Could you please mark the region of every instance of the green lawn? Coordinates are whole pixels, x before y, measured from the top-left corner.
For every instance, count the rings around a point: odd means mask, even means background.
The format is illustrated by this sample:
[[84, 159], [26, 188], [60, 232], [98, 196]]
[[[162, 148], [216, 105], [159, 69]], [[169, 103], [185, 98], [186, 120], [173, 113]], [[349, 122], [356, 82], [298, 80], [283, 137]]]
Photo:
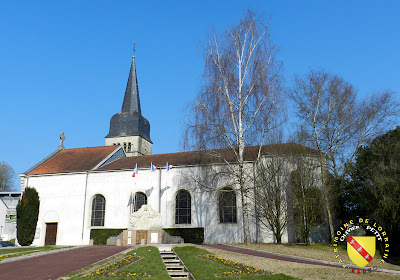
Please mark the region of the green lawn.
[[60, 247], [48, 246], [44, 246], [42, 247], [29, 247], [25, 248], [17, 247], [10, 247], [2, 249], [0, 249], [0, 261], [14, 257], [36, 253], [50, 251], [58, 250], [68, 248], [70, 247]]
[[[171, 279], [169, 276], [163, 263], [158, 249], [155, 247], [145, 246], [147, 247], [140, 247], [124, 254], [120, 254], [117, 258], [107, 260], [99, 264], [90, 266], [77, 272], [71, 273], [69, 276], [71, 280], [94, 279], [107, 279], [107, 278], [120, 280], [125, 279], [136, 279], [134, 278], [121, 276], [135, 273], [141, 275], [145, 274], [150, 275], [150, 279]], [[216, 274], [234, 270], [232, 267], [217, 263], [198, 257], [200, 255], [208, 254], [209, 252], [194, 246], [175, 247], [174, 249], [176, 252], [183, 261], [195, 278], [197, 280], [203, 280], [221, 279], [221, 277], [217, 277]], [[135, 255], [143, 258], [125, 266], [119, 270], [110, 270], [110, 272], [114, 273], [113, 277], [96, 276], [92, 277], [83, 277], [89, 274], [111, 266], [116, 263], [124, 259], [127, 259], [129, 255]], [[297, 279], [281, 274], [274, 275], [270, 274], [261, 274], [263, 275], [243, 276], [232, 276], [226, 279], [267, 279], [276, 280]]]
[[[202, 280], [221, 279], [221, 277], [217, 277], [217, 274], [230, 271], [238, 271], [238, 269], [235, 269], [230, 266], [225, 265], [205, 259], [197, 257], [201, 255], [208, 254], [210, 253], [203, 249], [193, 246], [186, 246], [182, 247], [175, 247], [174, 250], [185, 265], [192, 274], [196, 280]], [[232, 276], [227, 279], [269, 279], [274, 280], [297, 279], [283, 274], [271, 274], [265, 271], [265, 274], [251, 275], [247, 276]]]
[[[145, 246], [147, 247], [140, 247], [125, 254], [121, 254], [118, 259], [113, 259], [110, 261], [103, 262], [100, 268], [95, 268], [90, 271], [91, 272], [95, 271], [110, 264], [114, 263], [121, 259], [125, 259], [130, 255], [134, 255], [139, 256], [142, 258], [128, 265], [117, 271], [114, 271], [114, 274], [118, 275], [127, 274], [136, 274], [143, 275], [141, 274], [151, 275], [151, 279], [170, 279], [168, 274], [163, 263], [158, 249], [155, 247]], [[88, 269], [83, 269], [81, 273], [74, 277], [70, 278], [71, 280], [86, 279], [103, 279], [106, 277], [84, 277], [82, 276], [89, 273]], [[114, 276], [110, 279], [134, 279], [136, 278], [131, 278]], [[77, 274], [75, 271], [68, 276], [73, 276]], [[94, 266], [92, 265], [87, 268], [91, 268]]]
[[143, 258], [137, 261], [130, 265], [120, 270], [120, 272], [131, 273], [139, 273], [143, 274], [145, 273], [150, 274], [152, 279], [170, 279], [170, 278], [167, 272], [164, 264], [160, 255], [158, 248], [146, 246], [147, 247], [140, 247], [136, 250], [129, 253], [132, 254], [136, 253]]
[[43, 251], [57, 249], [56, 247], [46, 246], [44, 247], [9, 247], [2, 249], [0, 249], [0, 255], [4, 255], [5, 254], [22, 252], [39, 251]]

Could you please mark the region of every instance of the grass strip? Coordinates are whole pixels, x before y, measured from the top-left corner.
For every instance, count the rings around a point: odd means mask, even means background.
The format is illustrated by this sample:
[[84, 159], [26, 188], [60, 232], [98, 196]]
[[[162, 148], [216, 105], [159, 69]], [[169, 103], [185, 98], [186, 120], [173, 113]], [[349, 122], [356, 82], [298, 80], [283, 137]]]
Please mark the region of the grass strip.
[[106, 261], [97, 269], [88, 270], [88, 268], [94, 266], [91, 265], [77, 272], [70, 273], [69, 276], [71, 280], [92, 279], [102, 279], [107, 278], [118, 279], [150, 277], [154, 279], [170, 279], [160, 255], [159, 250], [155, 247], [147, 246], [145, 247], [141, 247], [119, 255], [110, 261]]
[[[174, 250], [196, 280], [214, 280], [221, 279], [221, 276], [229, 277], [231, 279], [259, 279], [278, 280], [297, 279], [283, 274], [265, 274], [268, 272], [263, 272], [264, 274], [252, 274], [252, 275], [245, 273], [240, 272], [243, 267], [237, 268], [229, 266], [233, 268], [230, 272], [232, 273], [227, 272], [227, 267], [228, 263], [232, 264], [236, 262], [219, 258], [222, 261], [210, 261], [210, 259], [198, 257], [211, 254], [206, 250], [198, 247], [192, 246], [184, 246], [182, 247], [175, 247]], [[250, 266], [244, 266], [247, 272], [248, 267], [250, 271]], [[226, 262], [225, 264], [222, 262]]]
[[113, 262], [96, 270], [91, 273], [89, 273], [82, 276], [85, 277], [90, 277], [88, 278], [101, 276], [116, 277], [146, 277], [146, 273], [142, 274], [138, 273], [132, 273], [116, 272], [119, 270], [123, 267], [141, 259], [142, 257], [136, 254], [134, 255], [128, 255], [121, 259]]
[[10, 258], [23, 256], [32, 254], [37, 253], [51, 251], [68, 248], [70, 247], [61, 247], [45, 246], [43, 247], [22, 248], [6, 249], [1, 249], [0, 252], [0, 261], [2, 261]]
[[8, 254], [13, 253], [27, 252], [36, 251], [34, 252], [41, 251], [48, 251], [67, 248], [69, 247], [60, 247], [48, 246], [44, 246], [42, 247], [32, 247], [26, 248], [16, 247], [4, 249], [0, 249], [0, 255]]
[[234, 270], [230, 271], [225, 271], [220, 274], [216, 275], [218, 276], [222, 276], [243, 275], [266, 274], [266, 272], [260, 269], [259, 269], [239, 263], [229, 260], [218, 257], [214, 255], [206, 254], [205, 255], [201, 255], [198, 257], [215, 262], [234, 268]]
[[129, 252], [129, 254], [135, 254], [142, 256], [143, 258], [142, 260], [134, 263], [120, 270], [120, 272], [127, 273], [137, 273], [149, 275], [150, 273], [150, 277], [154, 279], [170, 279], [165, 266], [163, 262], [158, 248], [150, 246], [140, 247], [133, 251]]

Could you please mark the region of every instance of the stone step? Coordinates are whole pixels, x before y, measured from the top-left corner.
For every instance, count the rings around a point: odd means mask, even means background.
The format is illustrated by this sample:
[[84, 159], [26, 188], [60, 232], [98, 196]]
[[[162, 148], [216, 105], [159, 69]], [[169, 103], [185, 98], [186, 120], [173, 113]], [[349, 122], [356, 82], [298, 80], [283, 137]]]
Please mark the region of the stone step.
[[167, 265], [178, 265], [180, 264], [180, 260], [163, 260], [164, 264]]
[[173, 259], [177, 259], [177, 256], [175, 255], [169, 255], [165, 256], [162, 256], [162, 259], [165, 260]]
[[175, 252], [160, 252], [160, 254], [162, 257], [167, 256], [173, 256], [171, 255], [176, 256], [174, 253]]
[[176, 255], [174, 251], [169, 250], [167, 251], [161, 251], [160, 249], [160, 254], [163, 261], [166, 267], [166, 269], [169, 275], [172, 279], [193, 279], [188, 271], [186, 271], [185, 267]]
[[168, 272], [171, 278], [172, 277], [174, 279], [187, 279], [189, 276], [189, 272]]
[[180, 272], [178, 271], [183, 271], [185, 270], [184, 266], [180, 265], [173, 265], [171, 266], [166, 266], [168, 272], [171, 271], [175, 271]]

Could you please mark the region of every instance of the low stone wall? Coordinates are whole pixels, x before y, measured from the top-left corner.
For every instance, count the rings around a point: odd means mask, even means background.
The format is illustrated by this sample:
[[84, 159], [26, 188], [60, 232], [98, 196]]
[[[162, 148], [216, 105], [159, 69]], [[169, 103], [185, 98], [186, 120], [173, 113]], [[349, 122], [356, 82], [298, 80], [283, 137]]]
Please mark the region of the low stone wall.
[[185, 243], [182, 237], [176, 236], [172, 236], [168, 234], [168, 233], [161, 229], [152, 229], [148, 230], [124, 230], [120, 236], [116, 237], [110, 237], [107, 241], [107, 245], [128, 246], [133, 246], [141, 244], [170, 244]]

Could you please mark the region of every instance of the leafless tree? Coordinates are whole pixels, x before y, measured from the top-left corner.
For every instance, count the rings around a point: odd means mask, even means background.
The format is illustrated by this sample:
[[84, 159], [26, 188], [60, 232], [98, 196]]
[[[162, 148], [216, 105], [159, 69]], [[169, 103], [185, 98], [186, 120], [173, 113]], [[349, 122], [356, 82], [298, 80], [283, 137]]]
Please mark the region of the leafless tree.
[[[387, 91], [378, 92], [366, 99], [361, 101], [357, 100], [357, 90], [348, 82], [336, 75], [329, 74], [323, 71], [311, 71], [302, 78], [296, 77], [294, 86], [290, 92], [291, 97], [297, 107], [297, 111], [301, 122], [300, 129], [301, 138], [310, 146], [325, 154], [327, 158], [327, 166], [322, 159], [320, 163], [321, 175], [327, 175], [326, 166], [335, 178], [339, 178], [343, 173], [344, 162], [353, 160], [357, 150], [362, 144], [371, 140], [391, 123], [398, 113], [399, 105], [394, 99], [393, 92]], [[328, 197], [329, 191], [324, 187], [323, 194], [327, 209], [329, 223], [332, 239], [334, 235], [332, 212]], [[322, 177], [322, 183], [326, 187], [326, 176]]]
[[15, 175], [15, 173], [12, 167], [5, 162], [3, 161], [1, 162], [0, 163], [0, 191], [9, 191], [13, 189], [13, 179]]
[[230, 179], [235, 182], [240, 198], [243, 211], [242, 216], [244, 223], [244, 238], [246, 243], [250, 241], [248, 218], [247, 191], [253, 185], [248, 181], [252, 174], [247, 174], [244, 165], [244, 147], [250, 145], [262, 145], [265, 141], [267, 134], [281, 124], [284, 98], [282, 87], [282, 63], [276, 59], [277, 49], [270, 39], [269, 29], [255, 13], [248, 11], [240, 22], [225, 30], [224, 34], [220, 35], [213, 31], [204, 45], [205, 55], [204, 83], [193, 105], [193, 109], [186, 133], [185, 149], [207, 151], [217, 157], [224, 157], [215, 150], [209, 150], [220, 148], [228, 148], [232, 150], [235, 156], [234, 162], [225, 160], [230, 169]]
[[255, 192], [256, 213], [257, 217], [266, 228], [272, 231], [276, 239], [277, 243], [281, 243], [283, 234], [287, 226], [288, 221], [287, 194], [290, 175], [289, 170], [288, 161], [285, 155], [273, 153], [259, 160], [255, 167]]
[[293, 161], [297, 168], [291, 173], [291, 203], [293, 210], [295, 225], [297, 240], [305, 243], [308, 245], [310, 242], [310, 234], [313, 227], [323, 224], [324, 219], [322, 199], [322, 190], [320, 187], [321, 178], [319, 164], [319, 157], [294, 156]]
[[323, 71], [312, 71], [303, 78], [296, 77], [295, 85], [290, 94], [298, 109], [298, 115], [302, 123], [302, 135], [309, 145], [326, 154], [329, 160], [329, 170], [335, 177], [339, 177], [343, 170], [342, 160], [353, 161], [357, 148], [364, 143], [368, 142], [388, 129], [386, 128], [393, 124], [394, 117], [398, 117], [399, 105], [394, 98], [394, 93], [388, 90], [375, 93], [364, 100], [357, 100], [357, 90], [348, 82], [336, 75], [329, 74]]

